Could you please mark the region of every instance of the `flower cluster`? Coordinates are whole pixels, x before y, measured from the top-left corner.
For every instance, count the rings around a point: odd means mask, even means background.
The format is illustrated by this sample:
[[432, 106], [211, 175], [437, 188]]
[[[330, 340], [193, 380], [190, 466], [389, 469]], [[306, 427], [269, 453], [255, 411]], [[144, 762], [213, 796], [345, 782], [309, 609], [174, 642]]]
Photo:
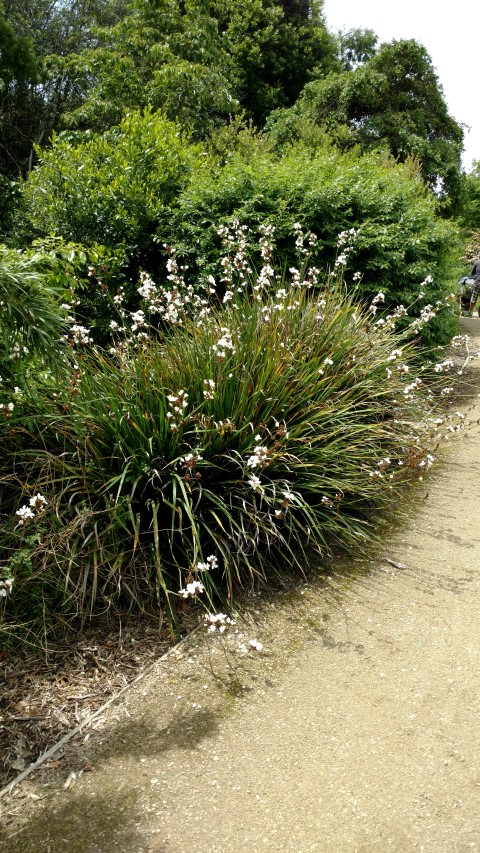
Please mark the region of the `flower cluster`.
[[252, 475], [248, 481], [248, 483], [254, 491], [257, 491], [263, 493], [264, 491], [260, 478], [253, 474]]
[[171, 394], [167, 395], [167, 400], [169, 404], [170, 408], [166, 415], [170, 422], [170, 428], [174, 431], [178, 430], [180, 421], [182, 420], [186, 408], [188, 404], [188, 393], [181, 389], [175, 394]]
[[82, 325], [77, 324], [73, 323], [70, 328], [70, 332], [71, 340], [74, 345], [80, 344], [84, 346], [93, 343], [93, 339], [90, 335], [90, 330]]
[[222, 335], [216, 344], [212, 345], [212, 350], [217, 356], [219, 358], [223, 360], [227, 357], [227, 352], [235, 353], [235, 348], [233, 342], [232, 334], [229, 332], [228, 328], [222, 327]]
[[192, 477], [197, 481], [201, 479], [201, 474], [195, 470], [198, 464], [203, 458], [198, 450], [188, 453], [179, 459], [179, 462], [186, 470], [183, 480], [190, 483]]
[[[378, 461], [374, 470], [370, 472], [370, 478], [374, 480], [384, 479], [387, 471], [392, 465], [392, 460], [388, 457], [384, 457]], [[388, 476], [389, 480], [394, 480], [394, 473], [389, 473]], [[397, 464], [401, 464], [400, 462]]]
[[202, 594], [204, 591], [204, 587], [201, 582], [195, 580], [186, 584], [185, 588], [180, 590], [179, 594], [183, 599], [194, 598], [199, 594]]
[[249, 231], [248, 226], [240, 225], [239, 220], [234, 220], [230, 230], [226, 225], [221, 225], [217, 232], [221, 239], [225, 253], [220, 262], [222, 269], [221, 281], [226, 287], [224, 302], [228, 302], [233, 297], [235, 286], [238, 293], [242, 293], [246, 283], [247, 276], [252, 273], [248, 260], [247, 239]]
[[249, 468], [263, 467], [267, 464], [269, 460], [269, 452], [268, 448], [262, 445], [257, 445], [254, 449], [253, 454], [247, 459], [246, 463]]
[[358, 232], [355, 228], [350, 228], [339, 233], [337, 239], [337, 247], [341, 248], [345, 246], [351, 246], [354, 242], [357, 236]]
[[176, 251], [171, 247], [165, 247], [169, 255], [167, 262], [167, 279], [171, 284], [167, 287], [155, 284], [149, 275], [145, 272], [141, 272], [140, 277], [141, 284], [137, 291], [144, 301], [145, 309], [152, 315], [157, 315], [171, 325], [182, 325], [187, 316], [193, 316], [200, 322], [210, 311], [207, 299], [195, 292], [192, 285], [187, 285], [184, 278], [184, 272], [188, 270], [186, 266], [180, 266], [176, 258]]
[[[316, 246], [318, 238], [316, 234], [311, 231], [308, 236], [304, 234], [300, 223], [296, 222], [293, 226], [293, 231], [295, 238], [295, 247], [300, 255], [308, 256]], [[305, 246], [305, 240], [307, 240], [307, 246]]]
[[8, 577], [4, 579], [0, 579], [0, 598], [5, 598], [11, 593], [14, 582], [13, 577]]
[[340, 232], [337, 238], [337, 248], [341, 251], [337, 256], [335, 263], [335, 268], [339, 268], [343, 267], [347, 264], [350, 253], [352, 252], [354, 243], [357, 236], [357, 231], [353, 228]]
[[442, 373], [450, 370], [454, 365], [453, 359], [445, 359], [444, 361], [436, 364], [435, 363], [434, 370], [437, 373]]
[[23, 355], [29, 355], [29, 350], [26, 346], [22, 345], [17, 341], [12, 344], [9, 356], [9, 359], [13, 361], [17, 361], [22, 358]]
[[423, 384], [421, 379], [418, 376], [414, 381], [408, 384], [404, 387], [403, 392], [404, 396], [408, 399], [410, 399], [414, 392], [420, 388]]
[[203, 458], [197, 450], [193, 453], [189, 453], [182, 457], [179, 460], [182, 465], [187, 468], [194, 468]]
[[131, 331], [135, 334], [139, 330], [143, 329], [147, 327], [147, 323], [144, 312], [144, 311], [140, 309], [134, 312], [130, 312], [130, 316], [133, 322], [132, 321]]
[[235, 625], [235, 620], [222, 613], [215, 614], [207, 613], [204, 617], [204, 623], [207, 628], [209, 633], [214, 633], [218, 631], [221, 635], [222, 634], [231, 627]]
[[298, 288], [302, 287], [309, 289], [318, 283], [318, 281], [320, 274], [320, 270], [316, 267], [311, 266], [305, 272], [303, 279], [299, 270], [293, 266], [288, 269], [291, 276], [291, 286], [294, 288]]
[[205, 562], [197, 562], [196, 567], [196, 571], [201, 572], [208, 572], [206, 571], [214, 570], [218, 568], [218, 560], [216, 556], [212, 555], [207, 557]]
[[385, 297], [383, 293], [379, 291], [373, 299], [369, 307], [369, 311], [375, 316], [378, 309], [378, 305], [385, 302]]
[[216, 385], [214, 381], [210, 379], [204, 379], [203, 382], [204, 387], [203, 394], [205, 400], [210, 400], [214, 399], [214, 394]]
[[36, 514], [43, 510], [47, 504], [47, 501], [45, 497], [38, 492], [36, 495], [30, 498], [29, 503], [22, 506], [16, 513], [19, 518], [17, 525], [17, 527], [22, 526], [28, 521], [35, 518]]

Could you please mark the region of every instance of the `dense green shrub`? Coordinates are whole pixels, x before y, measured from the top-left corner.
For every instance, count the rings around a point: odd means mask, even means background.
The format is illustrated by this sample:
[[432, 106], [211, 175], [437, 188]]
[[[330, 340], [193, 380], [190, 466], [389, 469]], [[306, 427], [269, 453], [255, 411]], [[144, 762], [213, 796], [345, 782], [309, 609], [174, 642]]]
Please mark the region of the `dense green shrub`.
[[[453, 225], [435, 216], [435, 198], [426, 190], [414, 164], [396, 165], [388, 154], [342, 154], [324, 142], [322, 148], [299, 144], [279, 156], [270, 151], [267, 141], [244, 129], [238, 136], [238, 146], [229, 156], [225, 149], [225, 131], [211, 141], [211, 156], [188, 143], [175, 126], [158, 114], [133, 114], [126, 117], [120, 126], [100, 135], [87, 135], [76, 140], [59, 136], [25, 185], [26, 217], [39, 233], [83, 243], [87, 248], [100, 243], [112, 251], [125, 251], [125, 264], [115, 285], [136, 279], [140, 267], [158, 276], [164, 265], [164, 243], [179, 247], [190, 269], [191, 282], [198, 285], [204, 276], [216, 272], [222, 249], [216, 226], [236, 218], [250, 227], [267, 221], [276, 228], [277, 256], [287, 267], [296, 262], [290, 239], [295, 222], [318, 235], [316, 263], [325, 272], [335, 264], [338, 233], [353, 226], [359, 233], [348, 263], [348, 274], [361, 273], [360, 293], [384, 292], [390, 305], [413, 302], [421, 282], [431, 275], [428, 295], [432, 303], [443, 297], [446, 285], [450, 285], [450, 255], [455, 236]], [[445, 342], [455, 329], [445, 312], [430, 328], [430, 341]], [[99, 318], [98, 305], [84, 321], [90, 326]], [[115, 288], [114, 276], [110, 277], [110, 294]], [[99, 312], [107, 319], [107, 307]]]
[[119, 288], [123, 287], [128, 298], [135, 295], [135, 286], [126, 281], [126, 272], [129, 264], [125, 248], [121, 243], [114, 247], [108, 247], [95, 243], [85, 247], [76, 243], [66, 242], [61, 238], [50, 237], [35, 241], [25, 255], [35, 255], [49, 285], [62, 295], [62, 305], [74, 323], [89, 327], [92, 336], [97, 344], [103, 344], [110, 338], [109, 324], [116, 315], [113, 299]]
[[[425, 188], [413, 164], [398, 165], [386, 154], [341, 154], [330, 147], [313, 153], [299, 145], [277, 158], [260, 145], [255, 156], [245, 157], [236, 152], [224, 165], [197, 170], [179, 197], [176, 209], [164, 213], [158, 233], [159, 238], [178, 246], [191, 270], [199, 274], [215, 274], [222, 247], [216, 228], [219, 222], [231, 223], [234, 218], [252, 227], [266, 221], [275, 227], [277, 257], [287, 268], [297, 261], [291, 239], [294, 222], [318, 235], [315, 263], [324, 271], [333, 267], [336, 258], [338, 233], [353, 227], [358, 232], [354, 247], [348, 259], [346, 282], [352, 281], [352, 273], [361, 272], [361, 293], [368, 295], [382, 290], [389, 305], [414, 302], [422, 281], [432, 276], [427, 293], [432, 303], [441, 298], [450, 285], [450, 259], [456, 236], [454, 225], [436, 217], [434, 198]], [[454, 332], [454, 324], [445, 313], [431, 328], [431, 339], [444, 344]]]
[[[378, 322], [374, 312], [380, 301], [363, 311], [332, 281], [317, 294], [289, 279], [277, 280], [269, 270], [271, 259], [265, 238], [263, 272], [250, 283], [253, 299], [233, 298], [219, 311], [193, 310], [190, 291], [177, 292], [176, 324], [163, 339], [151, 333], [142, 314], [128, 315], [120, 306], [119, 323], [127, 328], [112, 355], [90, 350], [77, 339], [70, 369], [41, 400], [26, 400], [25, 415], [13, 411], [9, 428], [27, 436], [27, 447], [13, 459], [2, 458], [3, 480], [16, 470], [16, 490], [3, 505], [3, 577], [15, 576], [7, 612], [23, 618], [33, 597], [53, 612], [62, 585], [62, 613], [86, 615], [100, 601], [127, 600], [142, 607], [156, 600], [173, 615], [186, 584], [200, 582], [206, 606], [234, 593], [238, 587], [288, 562], [300, 573], [313, 549], [323, 555], [339, 544], [356, 551], [375, 529], [378, 513], [397, 498], [405, 484], [422, 475], [431, 463], [432, 424], [427, 396], [411, 371], [412, 349], [393, 328], [394, 318]], [[144, 277], [142, 293], [158, 311], [159, 290]], [[313, 271], [300, 278], [313, 283], [317, 274]]]
[[176, 124], [167, 120], [159, 113], [146, 112], [128, 114], [119, 125], [101, 134], [88, 133], [75, 135], [62, 134], [54, 137], [50, 148], [42, 152], [39, 167], [32, 172], [25, 184], [25, 216], [34, 233], [39, 236], [52, 235], [89, 246], [96, 242], [110, 247], [123, 242], [131, 255], [150, 244], [161, 210], [173, 202], [201, 154], [201, 149], [188, 144], [186, 136]]

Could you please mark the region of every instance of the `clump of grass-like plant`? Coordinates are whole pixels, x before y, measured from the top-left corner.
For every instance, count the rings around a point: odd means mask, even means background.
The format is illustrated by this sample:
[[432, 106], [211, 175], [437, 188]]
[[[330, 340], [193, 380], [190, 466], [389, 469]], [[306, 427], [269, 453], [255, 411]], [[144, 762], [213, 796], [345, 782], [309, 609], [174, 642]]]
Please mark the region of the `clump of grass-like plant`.
[[123, 599], [141, 608], [157, 602], [174, 620], [179, 600], [196, 596], [208, 606], [233, 598], [237, 589], [288, 564], [300, 574], [313, 550], [325, 556], [338, 546], [354, 550], [374, 533], [377, 514], [393, 504], [404, 487], [431, 466], [435, 430], [429, 396], [421, 379], [412, 377], [414, 351], [410, 333], [394, 331], [403, 310], [377, 320], [378, 296], [369, 307], [360, 308], [333, 275], [326, 286], [316, 286], [317, 271], [295, 271], [280, 280], [272, 270], [267, 246], [264, 267], [253, 283], [246, 272], [240, 294], [234, 286], [220, 308], [192, 304], [191, 292], [183, 315], [179, 289], [176, 321], [166, 334], [153, 333], [144, 316], [150, 304], [164, 323], [171, 304], [145, 276], [140, 291], [147, 301], [145, 310], [127, 315], [120, 306], [117, 343], [108, 354], [77, 342], [68, 383], [59, 383], [37, 416], [29, 414], [28, 430], [33, 444], [17, 461], [18, 483], [33, 509], [12, 507], [8, 546], [14, 555], [26, 534], [30, 535], [29, 572], [18, 575], [18, 601], [32, 583], [67, 613], [85, 615], [101, 602]]

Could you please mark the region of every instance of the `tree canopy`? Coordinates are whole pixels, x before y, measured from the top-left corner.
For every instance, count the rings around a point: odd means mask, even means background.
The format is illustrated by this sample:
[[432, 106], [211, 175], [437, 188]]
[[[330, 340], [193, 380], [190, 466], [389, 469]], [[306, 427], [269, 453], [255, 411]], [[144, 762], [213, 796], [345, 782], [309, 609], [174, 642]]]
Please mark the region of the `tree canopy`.
[[[307, 120], [323, 126], [343, 149], [359, 145], [363, 151], [385, 145], [400, 163], [414, 157], [420, 164], [423, 178], [433, 191], [457, 202], [460, 194], [461, 174], [460, 158], [462, 149], [463, 131], [459, 124], [450, 116], [439, 81], [430, 58], [425, 48], [411, 39], [384, 44], [366, 61], [354, 67], [331, 73], [306, 85], [293, 111], [297, 129]], [[280, 113], [271, 117], [270, 127], [278, 134], [288, 117]], [[354, 65], [354, 54], [346, 53], [347, 64]], [[368, 39], [363, 46], [368, 48]]]
[[436, 195], [447, 214], [456, 211], [461, 195], [461, 171], [462, 129], [450, 115], [433, 64], [425, 48], [411, 39], [377, 46], [377, 38], [371, 30], [360, 29], [335, 36], [327, 30], [321, 0], [89, 0], [0, 0], [0, 175], [9, 180], [28, 174], [35, 162], [37, 146], [49, 146], [54, 134], [64, 129], [100, 133], [119, 124], [129, 112], [147, 110], [159, 111], [197, 140], [209, 140], [236, 115], [259, 129], [266, 128], [271, 143], [279, 146], [309, 135], [316, 145], [330, 141], [341, 150], [387, 148], [398, 162], [413, 160], [419, 164], [423, 180]]
[[31, 147], [28, 122], [27, 109], [31, 99], [31, 92], [38, 79], [38, 68], [31, 41], [26, 37], [17, 35], [9, 22], [0, 16], [0, 172], [7, 175], [18, 176], [24, 159]]

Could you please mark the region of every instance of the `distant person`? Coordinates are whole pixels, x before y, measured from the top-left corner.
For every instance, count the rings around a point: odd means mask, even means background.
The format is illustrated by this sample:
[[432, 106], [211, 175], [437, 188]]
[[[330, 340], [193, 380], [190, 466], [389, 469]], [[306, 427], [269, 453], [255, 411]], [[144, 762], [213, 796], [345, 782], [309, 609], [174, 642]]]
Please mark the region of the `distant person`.
[[470, 275], [474, 280], [470, 298], [469, 312], [473, 316], [473, 311], [479, 295], [480, 293], [480, 254], [475, 261]]

